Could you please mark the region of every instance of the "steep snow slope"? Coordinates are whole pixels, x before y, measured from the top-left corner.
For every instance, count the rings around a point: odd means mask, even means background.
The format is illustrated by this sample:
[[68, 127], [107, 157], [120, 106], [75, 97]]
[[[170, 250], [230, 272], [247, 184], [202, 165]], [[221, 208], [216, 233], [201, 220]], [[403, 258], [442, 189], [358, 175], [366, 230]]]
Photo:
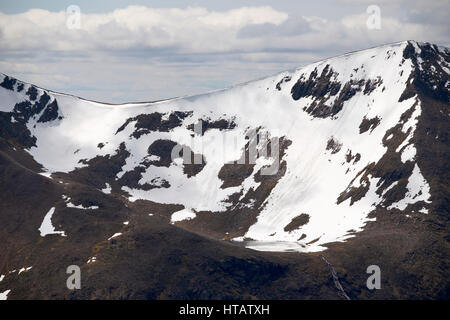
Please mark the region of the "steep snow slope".
[[[66, 173], [109, 193], [121, 194], [131, 200], [142, 199], [160, 203], [184, 205], [184, 209], [172, 217], [172, 222], [194, 230], [199, 223], [214, 231], [214, 237], [244, 241], [248, 247], [263, 250], [317, 251], [325, 249], [324, 244], [335, 241], [344, 241], [362, 229], [369, 220], [368, 214], [378, 206], [403, 209], [417, 202], [425, 213], [430, 202], [430, 187], [415, 160], [414, 132], [423, 107], [418, 95], [405, 96], [415, 71], [424, 63], [420, 55], [425, 45], [437, 56], [438, 74], [449, 77], [448, 49], [411, 42], [401, 42], [335, 57], [289, 72], [204, 95], [141, 104], [107, 105], [41, 89], [5, 76], [0, 79], [0, 110], [5, 118], [9, 117], [12, 130], [1, 133], [31, 154], [48, 173]], [[242, 174], [228, 174], [225, 165], [241, 158], [253, 137], [250, 133], [252, 129], [280, 139], [280, 158], [279, 169], [271, 180], [264, 180], [262, 170], [275, 161], [274, 155], [262, 156]], [[395, 153], [405, 165], [406, 177], [393, 181], [374, 171], [381, 158]], [[181, 161], [169, 159], [174, 144], [189, 146], [191, 152], [205, 160], [203, 164], [189, 167]], [[193, 128], [201, 118], [207, 131], [194, 132]], [[217, 226], [219, 219], [229, 219], [237, 222]], [[449, 81], [438, 84], [448, 92]], [[400, 199], [388, 197], [394, 190], [396, 195], [402, 193]], [[30, 133], [25, 137], [19, 135], [26, 127]], [[414, 50], [413, 58], [406, 55], [409, 50]]]

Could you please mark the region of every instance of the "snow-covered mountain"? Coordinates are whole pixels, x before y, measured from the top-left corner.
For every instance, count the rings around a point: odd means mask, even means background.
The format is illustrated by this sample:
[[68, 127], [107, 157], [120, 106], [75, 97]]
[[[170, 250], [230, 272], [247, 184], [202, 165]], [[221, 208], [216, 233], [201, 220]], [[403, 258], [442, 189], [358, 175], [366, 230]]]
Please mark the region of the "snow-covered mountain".
[[[311, 252], [324, 251], [331, 243], [347, 241], [362, 232], [370, 221], [376, 223], [380, 213], [422, 219], [436, 212], [448, 211], [448, 192], [442, 190], [442, 184], [448, 176], [448, 135], [450, 76], [450, 52], [448, 48], [411, 41], [406, 41], [342, 55], [263, 79], [206, 94], [154, 102], [113, 105], [94, 102], [40, 88], [4, 75], [0, 77], [0, 137], [4, 154], [28, 171], [41, 174], [59, 189], [38, 215], [29, 230], [34, 230], [38, 238], [53, 234], [64, 241], [79, 237], [75, 231], [90, 227], [89, 222], [65, 215], [64, 210], [84, 211], [93, 216], [105, 209], [112, 215], [124, 206], [129, 210], [145, 207], [146, 215], [160, 214], [161, 208], [171, 208], [163, 215], [168, 223], [200, 235], [263, 251], [288, 251]], [[120, 239], [131, 226], [127, 223], [110, 229], [109, 239]], [[13, 184], [15, 177], [5, 173], [2, 183]], [[115, 200], [115, 205], [104, 205], [105, 197]], [[89, 192], [79, 193], [80, 186], [89, 188]]]

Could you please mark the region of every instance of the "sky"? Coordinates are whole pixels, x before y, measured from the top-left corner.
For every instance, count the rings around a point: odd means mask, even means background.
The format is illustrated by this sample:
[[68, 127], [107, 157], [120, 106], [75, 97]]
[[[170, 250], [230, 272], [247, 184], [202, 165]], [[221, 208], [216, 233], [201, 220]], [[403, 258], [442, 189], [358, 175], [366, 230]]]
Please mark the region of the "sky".
[[136, 101], [150, 101], [213, 91], [299, 67], [332, 56], [396, 41], [410, 40], [424, 41], [450, 47], [450, 0], [332, 0], [313, 1], [291, 0], [229, 0], [225, 1], [207, 0], [188, 1], [184, 0], [133, 1], [113, 0], [78, 0], [40, 1], [17, 0], [0, 2], [0, 72], [45, 88], [103, 102], [116, 103]]

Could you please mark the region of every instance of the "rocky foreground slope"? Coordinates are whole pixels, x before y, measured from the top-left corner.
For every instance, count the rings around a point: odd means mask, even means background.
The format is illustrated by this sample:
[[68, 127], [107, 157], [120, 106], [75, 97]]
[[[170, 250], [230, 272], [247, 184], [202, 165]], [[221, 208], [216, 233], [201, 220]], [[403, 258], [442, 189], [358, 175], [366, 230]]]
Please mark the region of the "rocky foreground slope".
[[[5, 75], [0, 77], [0, 293], [7, 299], [116, 298], [137, 299], [198, 298], [352, 298], [449, 298], [448, 269], [449, 153], [450, 53], [448, 49], [425, 43], [407, 41], [347, 54], [321, 61], [293, 71], [204, 95], [147, 103], [108, 105], [42, 89]], [[81, 266], [82, 288], [71, 292], [66, 286], [68, 265]], [[382, 273], [382, 290], [367, 290], [368, 265], [378, 265]], [[330, 268], [336, 271], [345, 294], [337, 287]]]

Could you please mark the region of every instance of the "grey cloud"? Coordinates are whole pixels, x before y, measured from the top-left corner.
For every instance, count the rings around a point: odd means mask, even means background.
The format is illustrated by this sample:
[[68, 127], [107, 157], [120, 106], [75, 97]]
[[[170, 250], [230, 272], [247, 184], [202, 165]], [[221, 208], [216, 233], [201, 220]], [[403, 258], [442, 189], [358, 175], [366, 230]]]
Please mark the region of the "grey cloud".
[[450, 1], [436, 2], [428, 1], [426, 5], [421, 3], [415, 7], [406, 10], [406, 20], [409, 22], [419, 24], [442, 24], [446, 26], [450, 31], [449, 23], [450, 19]]
[[[326, 19], [321, 17], [301, 16], [294, 12], [289, 14], [268, 7], [258, 8], [244, 8], [223, 12], [213, 12], [201, 8], [179, 9], [175, 12], [148, 8], [128, 8], [120, 10], [114, 18], [110, 13], [82, 16], [83, 29], [70, 31], [65, 28], [64, 14], [40, 11], [17, 16], [0, 14], [0, 71], [49, 88], [101, 101], [118, 102], [137, 100], [153, 100], [213, 90], [301, 66], [327, 57], [384, 43], [410, 39], [448, 44], [450, 40], [448, 29], [448, 11], [444, 5], [428, 5], [422, 1], [412, 1], [408, 7], [382, 2], [382, 31], [369, 31], [365, 23], [367, 16], [363, 5], [361, 12], [355, 15]], [[38, 24], [29, 23], [32, 15], [39, 15], [44, 23]], [[125, 90], [123, 83], [131, 84]]]

